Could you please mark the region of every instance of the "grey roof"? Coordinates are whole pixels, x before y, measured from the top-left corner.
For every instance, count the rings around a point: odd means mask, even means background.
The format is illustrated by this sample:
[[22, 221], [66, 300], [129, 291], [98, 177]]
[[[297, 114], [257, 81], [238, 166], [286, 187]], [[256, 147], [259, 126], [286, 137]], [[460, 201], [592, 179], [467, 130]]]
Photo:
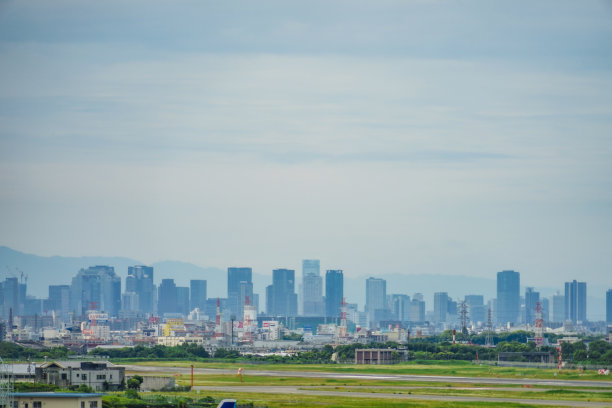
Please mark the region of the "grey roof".
[[56, 398], [91, 398], [100, 397], [106, 394], [84, 393], [54, 392], [20, 392], [10, 394], [14, 397], [27, 397]]

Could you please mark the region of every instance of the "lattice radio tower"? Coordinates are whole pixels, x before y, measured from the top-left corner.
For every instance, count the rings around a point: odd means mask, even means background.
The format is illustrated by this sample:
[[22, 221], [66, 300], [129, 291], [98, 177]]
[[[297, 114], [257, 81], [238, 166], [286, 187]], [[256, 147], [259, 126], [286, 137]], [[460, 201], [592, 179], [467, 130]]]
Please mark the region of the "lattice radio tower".
[[489, 307], [488, 311], [487, 328], [486, 334], [486, 338], [485, 342], [487, 347], [492, 347], [493, 345], [492, 332], [492, 317], [491, 310]]
[[536, 308], [535, 331], [535, 342], [538, 347], [543, 346], [543, 316], [541, 302], [538, 301], [536, 304]]
[[7, 364], [6, 365], [0, 356], [0, 407], [13, 407], [13, 384], [12, 371]]
[[465, 301], [461, 303], [460, 308], [459, 315], [460, 313], [461, 331], [462, 333], [466, 334], [468, 333], [467, 329], [469, 312], [468, 314], [468, 306]]

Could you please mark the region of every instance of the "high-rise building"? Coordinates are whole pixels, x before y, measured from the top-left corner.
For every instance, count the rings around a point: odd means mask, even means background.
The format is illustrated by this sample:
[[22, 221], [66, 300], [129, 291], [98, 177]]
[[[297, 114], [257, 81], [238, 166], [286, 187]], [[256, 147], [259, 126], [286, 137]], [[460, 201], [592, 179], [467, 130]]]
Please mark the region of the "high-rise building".
[[524, 323], [530, 325], [535, 325], [537, 303], [540, 302], [540, 292], [535, 291], [533, 287], [527, 287], [525, 293], [525, 316]]
[[295, 271], [288, 269], [275, 269], [273, 272], [273, 283], [267, 287], [266, 292], [267, 297], [266, 302], [267, 306], [266, 310], [268, 315], [273, 316], [297, 316], [297, 295], [295, 292]]
[[174, 314], [179, 313], [178, 294], [177, 287], [173, 279], [163, 279], [158, 289], [159, 294], [158, 297], [158, 313], [161, 317], [165, 314]]
[[206, 313], [205, 312], [207, 296], [207, 280], [190, 280], [190, 310], [193, 310], [198, 307], [202, 314]]
[[550, 322], [550, 303], [548, 298], [542, 298], [541, 300], [542, 314], [542, 318], [544, 323]]
[[609, 289], [606, 293], [606, 320], [607, 324], [612, 324], [612, 289]]
[[303, 260], [302, 265], [302, 294], [303, 316], [323, 316], [325, 312], [325, 306], [322, 294], [322, 278], [320, 275], [320, 264], [319, 260]]
[[[231, 314], [241, 319], [244, 314], [244, 306], [246, 302], [246, 298], [248, 295], [251, 299], [253, 293], [252, 274], [252, 268], [248, 267], [228, 267], [228, 296], [227, 301]], [[245, 282], [242, 285], [241, 282]]]
[[325, 316], [331, 318], [340, 318], [341, 306], [344, 297], [343, 288], [343, 270], [327, 270], [325, 280]]
[[486, 310], [484, 304], [484, 295], [467, 295], [463, 298], [468, 308], [468, 312], [469, 320], [475, 324], [479, 322], [483, 324], [487, 322], [487, 316]]
[[184, 315], [189, 314], [190, 310], [189, 311], [190, 305], [190, 287], [176, 287], [177, 297], [177, 302], [178, 312]]
[[2, 316], [5, 320], [9, 320], [9, 315], [16, 316], [21, 314], [21, 305], [23, 304], [22, 295], [18, 278], [14, 277], [7, 277], [4, 282], [1, 283], [2, 289], [0, 294], [2, 295]]
[[410, 321], [410, 302], [411, 304], [410, 296], [403, 294], [391, 294], [391, 308], [394, 320], [398, 320], [403, 322]]
[[70, 285], [49, 285], [48, 290], [49, 295], [48, 298], [47, 307], [49, 311], [54, 310], [57, 316], [61, 318], [64, 321], [68, 321], [70, 313]]
[[565, 308], [566, 318], [575, 323], [586, 322], [587, 308], [587, 291], [586, 282], [578, 282], [575, 279], [571, 282], [565, 282]]
[[378, 327], [378, 322], [376, 318], [377, 315], [382, 315], [387, 308], [386, 301], [386, 280], [383, 279], [370, 277], [366, 281], [366, 304], [365, 308], [368, 315], [369, 328], [374, 328]]
[[551, 321], [555, 323], [563, 323], [567, 319], [565, 307], [565, 296], [558, 293], [551, 297], [552, 309]]
[[425, 303], [422, 299], [422, 294], [421, 297], [415, 297], [414, 295], [410, 303], [410, 322], [425, 322]]
[[438, 323], [442, 323], [446, 322], [447, 318], [449, 298], [447, 292], [435, 292], [434, 295], [434, 313], [433, 318], [434, 322]]
[[121, 278], [115, 274], [113, 266], [94, 266], [86, 269], [81, 269], [76, 276], [72, 279], [71, 290], [71, 298], [72, 308], [77, 314], [82, 316], [86, 314], [87, 310], [96, 310], [108, 313], [110, 317], [117, 316], [121, 308]]
[[504, 325], [511, 322], [513, 324], [518, 323], [520, 316], [520, 276], [519, 272], [508, 270], [497, 272], [497, 299], [496, 308], [497, 324]]
[[138, 311], [143, 314], [150, 314], [154, 313], [155, 307], [155, 294], [156, 288], [154, 284], [154, 269], [151, 267], [140, 265], [128, 267], [128, 275], [126, 278], [125, 292], [127, 293], [132, 292], [138, 294]]

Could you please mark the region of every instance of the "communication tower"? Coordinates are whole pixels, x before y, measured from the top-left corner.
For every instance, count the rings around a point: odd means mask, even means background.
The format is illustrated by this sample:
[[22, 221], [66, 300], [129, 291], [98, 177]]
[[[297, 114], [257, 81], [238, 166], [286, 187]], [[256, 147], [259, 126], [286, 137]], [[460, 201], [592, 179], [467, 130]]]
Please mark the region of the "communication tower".
[[541, 302], [538, 301], [536, 304], [536, 308], [535, 331], [535, 342], [538, 347], [543, 346], [543, 316]]
[[7, 364], [6, 365], [0, 356], [0, 407], [13, 407], [13, 382], [12, 371]]
[[486, 335], [486, 342], [485, 342], [487, 347], [493, 347], [492, 330], [492, 315], [490, 307], [488, 310], [487, 328]]

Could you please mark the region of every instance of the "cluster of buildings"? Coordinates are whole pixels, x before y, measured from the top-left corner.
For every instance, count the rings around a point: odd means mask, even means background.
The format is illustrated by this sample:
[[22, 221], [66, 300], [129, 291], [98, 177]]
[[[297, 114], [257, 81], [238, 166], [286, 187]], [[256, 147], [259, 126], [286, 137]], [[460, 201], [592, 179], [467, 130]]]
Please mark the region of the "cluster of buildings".
[[[146, 266], [129, 266], [122, 292], [122, 280], [111, 266], [94, 266], [78, 271], [70, 285], [50, 285], [47, 300], [27, 296], [27, 283], [11, 277], [0, 283], [0, 336], [8, 340], [29, 341], [43, 341], [77, 347], [115, 344], [126, 345], [146, 343], [171, 345], [194, 343], [212, 347], [254, 344], [300, 338], [306, 343], [323, 343], [335, 341], [403, 340], [411, 336], [426, 336], [448, 328], [481, 332], [485, 330], [544, 329], [568, 332], [606, 330], [605, 323], [592, 324], [587, 321], [587, 283], [575, 281], [565, 282], [564, 292], [545, 298], [531, 286], [521, 293], [519, 272], [507, 270], [497, 273], [497, 297], [485, 300], [482, 294], [470, 294], [461, 299], [453, 299], [445, 292], [434, 293], [432, 305], [428, 309], [422, 293], [404, 294], [399, 287], [389, 294], [386, 280], [372, 277], [365, 280], [365, 305], [363, 309], [345, 299], [343, 270], [327, 270], [322, 275], [319, 260], [303, 260], [302, 277], [296, 292], [295, 269], [273, 269], [271, 284], [265, 289], [265, 308], [253, 288], [252, 269], [248, 267], [231, 267], [227, 269], [227, 294], [207, 293], [207, 280], [191, 280], [189, 287], [177, 286], [174, 279], [162, 279], [159, 285], [154, 284], [154, 268]], [[612, 324], [612, 289], [607, 294], [607, 324]]]

